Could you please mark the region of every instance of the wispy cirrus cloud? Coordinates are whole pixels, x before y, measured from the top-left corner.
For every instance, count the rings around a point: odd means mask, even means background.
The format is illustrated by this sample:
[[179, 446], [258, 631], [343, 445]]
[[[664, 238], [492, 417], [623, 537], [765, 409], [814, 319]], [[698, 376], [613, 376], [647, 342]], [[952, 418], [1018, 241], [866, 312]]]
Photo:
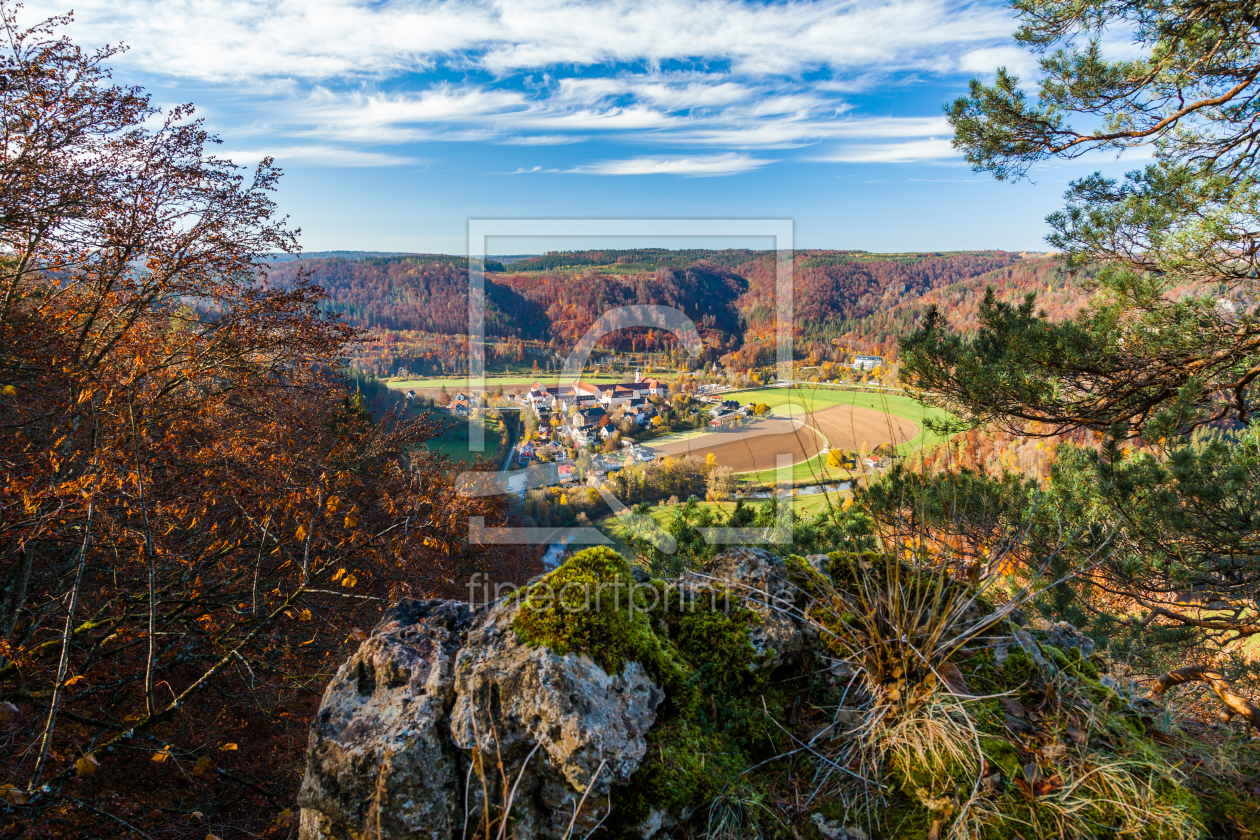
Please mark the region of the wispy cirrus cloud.
[[[660, 89], [675, 83], [666, 73], [636, 78], [606, 80], [609, 84], [584, 86], [584, 94], [548, 96], [519, 91], [494, 91], [484, 87], [444, 85], [418, 92], [328, 94], [324, 91], [288, 108], [286, 130], [355, 142], [483, 141], [511, 145], [561, 145], [599, 136], [631, 143], [732, 149], [786, 149], [833, 141], [916, 138], [944, 135], [951, 131], [943, 117], [869, 117], [853, 114], [851, 105], [801, 93], [783, 92], [769, 85], [749, 90], [745, 98], [712, 108], [672, 108], [660, 106]], [[656, 102], [637, 96], [640, 85], [654, 89]]]
[[648, 175], [663, 174], [702, 177], [729, 175], [755, 170], [775, 162], [768, 159], [754, 157], [746, 154], [726, 153], [721, 154], [668, 157], [638, 157], [622, 160], [603, 161], [581, 166], [565, 171], [576, 174], [611, 175]]
[[497, 141], [505, 145], [534, 146], [568, 145], [586, 141], [588, 137], [581, 135], [551, 134], [552, 135], [541, 134], [537, 135], [530, 135], [508, 136]]
[[857, 163], [903, 163], [941, 160], [961, 157], [960, 153], [953, 148], [950, 140], [943, 138], [927, 138], [929, 139], [892, 143], [870, 144], [859, 144], [843, 148], [831, 154], [814, 158], [821, 161]]

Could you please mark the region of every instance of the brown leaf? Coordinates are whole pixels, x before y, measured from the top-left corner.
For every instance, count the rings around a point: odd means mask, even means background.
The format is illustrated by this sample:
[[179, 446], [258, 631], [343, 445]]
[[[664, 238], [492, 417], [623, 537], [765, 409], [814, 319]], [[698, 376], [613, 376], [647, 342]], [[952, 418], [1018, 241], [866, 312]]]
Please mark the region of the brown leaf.
[[1011, 697], [1003, 697], [999, 700], [1008, 714], [1016, 718], [1024, 718], [1028, 712], [1019, 700]]
[[76, 775], [83, 776], [90, 776], [95, 774], [96, 770], [100, 763], [91, 752], [80, 757], [75, 763]]
[[944, 662], [937, 669], [939, 675], [951, 692], [956, 695], [969, 695], [970, 692], [961, 669], [954, 662]]
[[1008, 714], [1004, 719], [1004, 725], [1011, 731], [1022, 734], [1031, 734], [1036, 732], [1036, 728], [1027, 722]]
[[1074, 726], [1069, 725], [1066, 731], [1069, 738], [1073, 743], [1079, 746], [1087, 746], [1089, 741], [1088, 735]]
[[1024, 777], [1029, 784], [1034, 785], [1042, 780], [1042, 773], [1040, 767], [1034, 762], [1029, 762], [1024, 764], [1022, 769]]
[[27, 804], [27, 797], [25, 792], [11, 784], [0, 785], [0, 797], [12, 804], [19, 805]]
[[1046, 759], [1050, 761], [1054, 761], [1064, 757], [1067, 753], [1067, 746], [1057, 740], [1042, 746], [1040, 750], [1041, 755]]
[[1038, 797], [1046, 796], [1058, 790], [1062, 787], [1059, 776], [1049, 778], [1041, 780], [1032, 786], [1034, 794]]

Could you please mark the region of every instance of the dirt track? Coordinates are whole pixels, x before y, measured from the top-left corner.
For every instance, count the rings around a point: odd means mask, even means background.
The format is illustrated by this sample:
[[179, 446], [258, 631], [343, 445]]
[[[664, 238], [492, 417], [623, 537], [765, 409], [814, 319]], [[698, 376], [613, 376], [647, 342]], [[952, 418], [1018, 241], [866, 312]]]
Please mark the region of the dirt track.
[[814, 430], [821, 430], [831, 448], [857, 449], [865, 445], [869, 450], [884, 442], [902, 443], [919, 435], [919, 427], [910, 420], [870, 409], [842, 405], [827, 408], [810, 414], [803, 418], [767, 418], [756, 421], [741, 429], [721, 431], [654, 447], [650, 441], [643, 446], [659, 455], [676, 457], [690, 454], [704, 457], [711, 453], [715, 455], [719, 464], [730, 467], [736, 472], [775, 469], [777, 454], [789, 454], [794, 464], [817, 455], [823, 448], [823, 440]]

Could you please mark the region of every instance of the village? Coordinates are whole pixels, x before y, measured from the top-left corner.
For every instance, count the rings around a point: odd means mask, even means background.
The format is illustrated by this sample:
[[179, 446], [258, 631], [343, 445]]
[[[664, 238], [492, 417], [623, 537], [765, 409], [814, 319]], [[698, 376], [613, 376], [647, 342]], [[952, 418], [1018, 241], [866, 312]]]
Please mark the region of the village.
[[[556, 462], [558, 480], [567, 483], [581, 481], [596, 485], [624, 466], [652, 461], [658, 456], [639, 444], [644, 440], [672, 431], [663, 418], [670, 413], [671, 388], [666, 382], [636, 373], [633, 383], [590, 383], [579, 380], [570, 385], [547, 387], [536, 381], [522, 400], [524, 435], [515, 455], [521, 468], [537, 462]], [[742, 406], [735, 400], [724, 400], [707, 394], [671, 395], [695, 405], [695, 413], [711, 427], [722, 427], [750, 414], [754, 406]]]
[[[443, 387], [431, 405], [462, 421], [484, 418], [499, 429], [502, 418], [512, 417], [496, 462], [503, 471], [547, 466], [553, 484], [584, 483], [596, 488], [625, 467], [691, 454], [712, 459], [738, 473], [760, 470], [771, 448], [792, 455], [794, 463], [821, 457], [828, 467], [851, 471], [865, 465], [870, 471], [888, 467], [894, 447], [888, 443], [859, 457], [858, 441], [841, 442], [852, 435], [830, 427], [826, 433], [808, 426], [816, 416], [809, 409], [779, 406], [795, 382], [781, 381], [778, 388], [740, 391], [719, 382], [704, 382], [683, 376], [673, 383], [634, 372], [633, 381], [611, 382], [576, 379], [570, 384], [545, 384], [540, 379], [515, 390], [447, 392]], [[856, 359], [851, 366], [859, 370], [882, 364], [883, 358], [873, 356]], [[751, 450], [739, 441], [757, 439]], [[410, 390], [405, 395], [410, 401], [418, 396]], [[816, 415], [829, 428], [826, 414]]]

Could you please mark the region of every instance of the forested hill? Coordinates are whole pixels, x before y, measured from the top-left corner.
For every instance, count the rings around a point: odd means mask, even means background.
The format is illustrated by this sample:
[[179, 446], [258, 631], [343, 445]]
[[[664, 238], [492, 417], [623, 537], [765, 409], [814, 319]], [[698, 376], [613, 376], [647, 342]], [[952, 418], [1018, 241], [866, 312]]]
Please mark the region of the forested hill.
[[859, 317], [837, 319], [821, 324], [817, 332], [839, 339], [845, 345], [870, 349], [875, 352], [894, 352], [897, 337], [913, 330], [930, 305], [937, 305], [953, 328], [963, 332], [973, 332], [977, 328], [979, 304], [987, 287], [992, 286], [1002, 300], [1019, 300], [1029, 293], [1035, 293], [1037, 310], [1045, 310], [1050, 318], [1058, 320], [1076, 313], [1091, 295], [1081, 281], [1088, 271], [1072, 276], [1057, 259], [1042, 257], [1034, 259], [1026, 259], [964, 279], [940, 285], [918, 296], [906, 295], [894, 306], [880, 307]]
[[[485, 273], [487, 337], [563, 350], [572, 345], [603, 311], [626, 304], [661, 304], [681, 309], [698, 324], [713, 358], [736, 354], [744, 364], [756, 364], [773, 330], [775, 298], [775, 260], [772, 252], [737, 249], [669, 251], [660, 248], [552, 253], [505, 264], [488, 260]], [[846, 343], [860, 350], [889, 351], [889, 336], [905, 330], [932, 298], [964, 311], [986, 278], [1017, 289], [1063, 284], [1050, 276], [1052, 260], [1001, 251], [893, 254], [852, 251], [807, 251], [796, 253], [794, 276], [794, 325], [800, 346]], [[302, 270], [330, 292], [327, 311], [339, 313], [351, 324], [424, 348], [424, 353], [457, 353], [455, 338], [468, 332], [466, 258], [442, 255], [393, 255], [377, 257], [304, 259], [275, 265], [270, 277], [281, 285], [289, 285]], [[629, 351], [669, 349], [673, 339], [647, 330], [624, 330], [605, 339], [604, 346]], [[370, 369], [385, 374], [395, 365], [389, 350], [378, 345]]]

